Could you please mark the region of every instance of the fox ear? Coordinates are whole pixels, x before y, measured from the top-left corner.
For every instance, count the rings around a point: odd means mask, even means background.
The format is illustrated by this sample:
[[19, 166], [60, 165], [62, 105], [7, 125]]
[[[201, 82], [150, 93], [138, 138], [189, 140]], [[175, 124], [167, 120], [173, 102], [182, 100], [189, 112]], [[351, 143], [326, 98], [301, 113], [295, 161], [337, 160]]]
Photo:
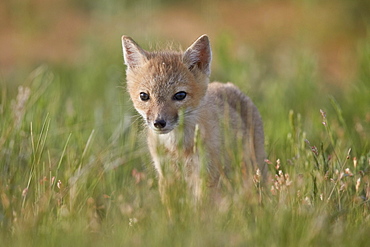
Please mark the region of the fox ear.
[[207, 35], [202, 35], [186, 50], [183, 56], [183, 60], [190, 70], [191, 70], [195, 67], [197, 67], [204, 73], [208, 76], [210, 76], [210, 66], [212, 57], [210, 44], [209, 39]]
[[146, 53], [134, 40], [129, 37], [124, 35], [123, 37], [122, 35], [122, 45], [123, 51], [124, 63], [127, 65], [127, 69], [131, 69], [136, 67], [146, 60]]

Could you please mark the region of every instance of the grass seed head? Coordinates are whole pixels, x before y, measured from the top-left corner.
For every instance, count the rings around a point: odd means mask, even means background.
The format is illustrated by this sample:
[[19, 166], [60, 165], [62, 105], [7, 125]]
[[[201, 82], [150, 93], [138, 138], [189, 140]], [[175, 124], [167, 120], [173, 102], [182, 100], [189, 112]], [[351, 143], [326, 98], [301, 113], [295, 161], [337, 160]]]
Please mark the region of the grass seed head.
[[22, 194], [23, 197], [27, 196], [28, 190], [28, 188], [24, 188], [26, 189], [23, 189]]
[[18, 89], [18, 93], [15, 102], [11, 102], [13, 103], [11, 104], [14, 121], [14, 126], [17, 128], [15, 129], [19, 129], [20, 126], [26, 111], [26, 104], [30, 96], [31, 92], [30, 88], [22, 86], [19, 86]]
[[345, 173], [347, 176], [351, 176], [351, 178], [354, 174], [349, 170], [351, 169], [347, 168], [345, 169]]
[[361, 178], [358, 178], [356, 182], [356, 187], [355, 185], [356, 191], [357, 193], [359, 191], [359, 189], [361, 182]]

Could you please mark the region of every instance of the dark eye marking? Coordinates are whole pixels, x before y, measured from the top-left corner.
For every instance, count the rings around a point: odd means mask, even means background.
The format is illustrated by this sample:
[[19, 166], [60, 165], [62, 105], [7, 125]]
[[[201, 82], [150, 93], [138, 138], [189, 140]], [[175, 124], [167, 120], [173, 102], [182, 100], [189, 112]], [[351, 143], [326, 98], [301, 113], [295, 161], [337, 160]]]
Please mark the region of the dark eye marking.
[[142, 92], [140, 92], [140, 99], [143, 101], [148, 101], [150, 99], [149, 94]]
[[185, 99], [187, 95], [187, 93], [183, 91], [179, 91], [181, 92], [177, 92], [173, 97], [173, 99], [177, 101], [181, 101]]

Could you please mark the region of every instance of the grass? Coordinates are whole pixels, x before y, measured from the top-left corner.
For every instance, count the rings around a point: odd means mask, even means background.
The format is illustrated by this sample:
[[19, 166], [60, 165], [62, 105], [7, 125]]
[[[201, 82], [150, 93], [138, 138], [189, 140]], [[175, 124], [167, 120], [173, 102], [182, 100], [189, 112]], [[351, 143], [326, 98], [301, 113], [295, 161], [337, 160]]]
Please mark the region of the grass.
[[[317, 69], [317, 59], [310, 52], [292, 48], [284, 61], [289, 61], [289, 66], [277, 67], [252, 51], [241, 57], [233, 56], [231, 41], [222, 36], [214, 38], [215, 69], [211, 78], [235, 83], [254, 100], [264, 118], [270, 180], [262, 192], [241, 190], [242, 184], [234, 183], [233, 191], [223, 190], [223, 198], [216, 203], [206, 199], [196, 208], [190, 203], [180, 183], [173, 187], [171, 208], [175, 216], [170, 220], [158, 192], [156, 176], [146, 147], [141, 120], [135, 112], [122, 85], [124, 74], [120, 50], [91, 49], [95, 53], [82, 67], [45, 65], [37, 67], [20, 81], [5, 79], [1, 80], [0, 112], [0, 240], [6, 246], [241, 246], [249, 245], [256, 246], [367, 246], [370, 227], [369, 208], [370, 125], [369, 98], [370, 93], [369, 74], [370, 60], [369, 37], [359, 44], [357, 60], [358, 70], [350, 86], [343, 91], [321, 85], [322, 77]], [[241, 150], [226, 150], [237, 157]]]

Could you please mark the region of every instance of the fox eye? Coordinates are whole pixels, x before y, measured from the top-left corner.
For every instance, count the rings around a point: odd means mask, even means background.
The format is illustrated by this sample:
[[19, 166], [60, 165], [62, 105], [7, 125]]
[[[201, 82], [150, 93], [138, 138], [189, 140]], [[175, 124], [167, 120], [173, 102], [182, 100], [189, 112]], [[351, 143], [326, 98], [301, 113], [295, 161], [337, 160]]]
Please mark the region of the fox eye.
[[178, 92], [173, 96], [173, 99], [179, 101], [184, 100], [187, 94], [186, 92], [182, 91]]
[[149, 96], [147, 93], [141, 92], [140, 94], [140, 98], [142, 101], [146, 101], [149, 100], [150, 97]]

